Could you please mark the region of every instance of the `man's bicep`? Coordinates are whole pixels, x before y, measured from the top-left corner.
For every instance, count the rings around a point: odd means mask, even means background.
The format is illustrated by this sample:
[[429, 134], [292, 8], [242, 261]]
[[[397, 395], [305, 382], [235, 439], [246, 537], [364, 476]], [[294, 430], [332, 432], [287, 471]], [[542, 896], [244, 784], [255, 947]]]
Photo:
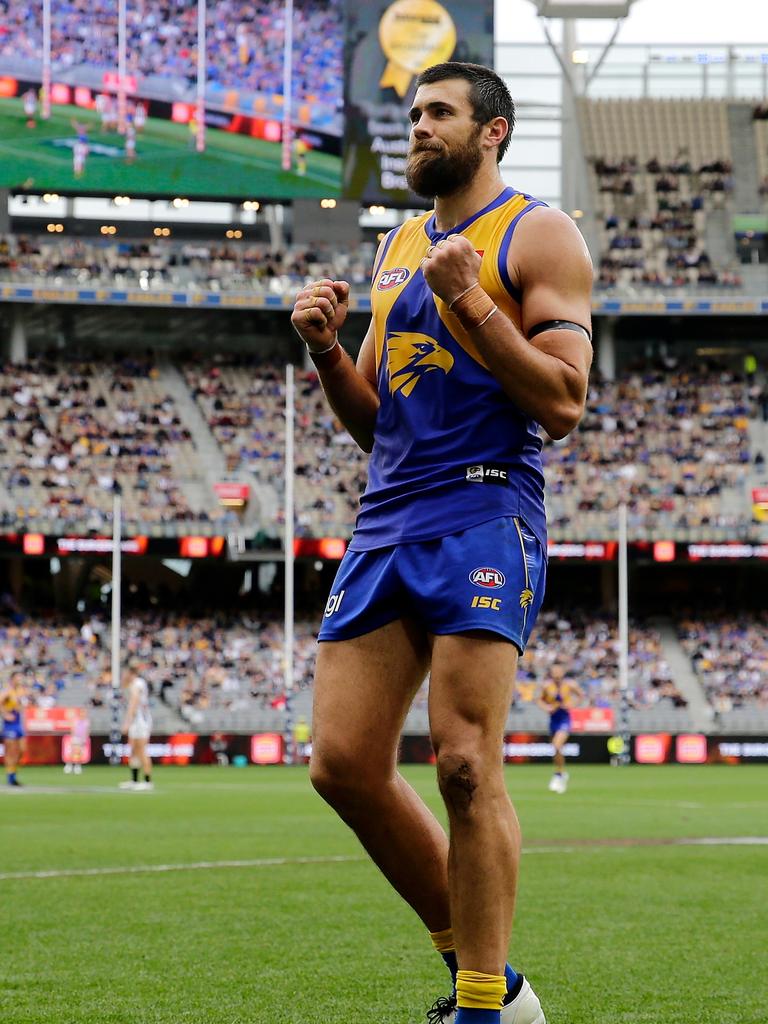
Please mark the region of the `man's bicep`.
[[520, 282], [522, 330], [527, 338], [537, 327], [558, 321], [578, 324], [591, 335], [591, 298], [593, 275], [592, 262], [585, 242], [574, 222], [559, 210], [537, 209], [524, 218], [517, 227], [515, 243], [510, 252], [510, 274]]

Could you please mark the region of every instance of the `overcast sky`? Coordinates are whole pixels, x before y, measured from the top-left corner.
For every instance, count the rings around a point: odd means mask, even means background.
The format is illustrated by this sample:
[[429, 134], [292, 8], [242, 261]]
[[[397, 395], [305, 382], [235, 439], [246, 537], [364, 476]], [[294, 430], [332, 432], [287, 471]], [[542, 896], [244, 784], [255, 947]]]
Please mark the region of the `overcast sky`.
[[[764, 46], [768, 53], [768, 0], [730, 0], [724, 5], [718, 0], [635, 0], [629, 16], [623, 22], [617, 42], [684, 43], [747, 43]], [[495, 0], [495, 37], [499, 42], [544, 41], [541, 26], [533, 3], [529, 0]], [[583, 42], [598, 42], [609, 39], [615, 23], [602, 20], [581, 20], [578, 26], [578, 37]], [[553, 20], [549, 26], [554, 35], [558, 22]]]

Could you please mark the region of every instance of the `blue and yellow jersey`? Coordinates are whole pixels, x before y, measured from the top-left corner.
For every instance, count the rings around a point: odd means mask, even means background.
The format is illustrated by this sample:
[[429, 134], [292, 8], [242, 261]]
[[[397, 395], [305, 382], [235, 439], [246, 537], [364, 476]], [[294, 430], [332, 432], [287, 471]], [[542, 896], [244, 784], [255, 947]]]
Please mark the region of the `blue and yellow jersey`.
[[551, 681], [545, 684], [542, 690], [541, 700], [549, 705], [551, 713], [561, 710], [567, 710], [573, 707], [578, 694], [577, 688], [566, 680], [561, 681], [563, 682], [558, 683]]
[[6, 689], [0, 696], [0, 715], [4, 724], [9, 725], [15, 725], [21, 722], [21, 710], [22, 706], [21, 695], [14, 689]]
[[463, 233], [482, 257], [479, 283], [508, 318], [521, 327], [521, 297], [507, 273], [507, 254], [517, 222], [529, 211], [543, 203], [508, 187], [491, 203], [449, 233], [437, 232], [434, 213], [411, 219], [389, 234], [373, 272], [372, 309], [380, 406], [377, 417], [367, 485], [350, 548], [358, 551], [442, 537], [502, 516], [521, 516], [539, 541], [546, 547], [544, 484], [537, 424], [511, 402], [456, 318], [428, 286], [419, 265], [429, 246], [450, 234]]

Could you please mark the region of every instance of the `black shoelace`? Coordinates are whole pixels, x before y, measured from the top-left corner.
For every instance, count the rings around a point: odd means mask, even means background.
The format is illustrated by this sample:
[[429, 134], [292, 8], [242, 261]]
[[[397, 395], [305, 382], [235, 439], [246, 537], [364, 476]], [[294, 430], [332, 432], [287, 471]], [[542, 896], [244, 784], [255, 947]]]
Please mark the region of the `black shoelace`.
[[454, 994], [449, 997], [439, 997], [427, 1012], [427, 1019], [430, 1024], [441, 1024], [456, 1010], [457, 1002]]

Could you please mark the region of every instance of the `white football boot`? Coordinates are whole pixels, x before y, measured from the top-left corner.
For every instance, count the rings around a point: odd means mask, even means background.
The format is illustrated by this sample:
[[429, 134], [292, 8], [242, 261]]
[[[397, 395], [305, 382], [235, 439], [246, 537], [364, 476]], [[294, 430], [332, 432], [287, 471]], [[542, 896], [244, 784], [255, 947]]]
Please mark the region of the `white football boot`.
[[[501, 1024], [546, 1024], [546, 1019], [539, 1000], [528, 981], [523, 977], [521, 988], [516, 997], [508, 1003], [504, 1005], [501, 1011]], [[428, 1024], [454, 1024], [456, 1016], [456, 1001], [455, 996], [447, 997], [441, 997], [427, 1013]]]

